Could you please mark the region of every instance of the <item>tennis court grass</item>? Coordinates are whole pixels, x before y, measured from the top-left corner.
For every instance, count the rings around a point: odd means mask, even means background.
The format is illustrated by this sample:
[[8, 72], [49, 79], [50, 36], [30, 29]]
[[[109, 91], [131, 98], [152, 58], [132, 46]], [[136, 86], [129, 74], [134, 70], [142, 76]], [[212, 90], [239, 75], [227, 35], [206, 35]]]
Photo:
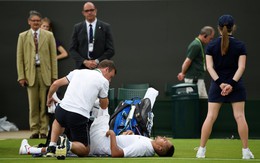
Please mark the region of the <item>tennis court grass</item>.
[[[0, 162], [20, 163], [34, 163], [32, 162], [43, 163], [65, 162], [76, 163], [88, 162], [95, 163], [130, 163], [169, 163], [167, 162], [175, 163], [204, 162], [202, 163], [209, 162], [260, 162], [260, 140], [254, 140], [256, 139], [249, 140], [249, 145], [251, 150], [255, 156], [255, 159], [251, 160], [241, 160], [241, 141], [237, 139], [211, 139], [208, 141], [207, 148], [206, 159], [196, 159], [195, 157], [196, 151], [193, 149], [199, 146], [199, 139], [170, 139], [175, 146], [175, 153], [173, 157], [169, 158], [154, 157], [132, 158], [121, 158], [99, 157], [87, 157], [83, 158], [71, 157], [67, 157], [66, 160], [58, 160], [55, 158], [43, 158], [45, 157], [34, 158], [30, 155], [19, 155], [18, 152], [20, 145], [22, 139], [7, 139], [5, 140], [0, 140]], [[29, 145], [36, 145], [45, 141], [44, 140], [38, 139], [35, 140], [29, 139]]]

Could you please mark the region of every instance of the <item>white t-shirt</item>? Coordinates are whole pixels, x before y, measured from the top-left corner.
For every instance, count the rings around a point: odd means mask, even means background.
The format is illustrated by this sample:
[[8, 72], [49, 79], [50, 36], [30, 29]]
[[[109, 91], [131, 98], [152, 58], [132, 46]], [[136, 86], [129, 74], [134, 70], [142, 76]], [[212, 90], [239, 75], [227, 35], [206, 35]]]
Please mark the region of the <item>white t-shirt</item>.
[[[90, 155], [111, 155], [110, 142], [110, 138], [106, 137], [106, 133], [109, 129], [108, 123], [109, 121], [109, 115], [103, 115], [95, 119], [91, 126], [90, 131]], [[116, 136], [117, 145], [124, 151], [124, 157], [133, 157], [154, 156], [155, 152], [152, 146], [151, 139], [143, 136], [137, 135], [119, 135], [121, 136]]]
[[144, 156], [148, 157], [150, 156], [154, 156], [154, 150], [152, 146], [151, 139], [143, 136], [137, 135], [120, 135], [116, 137], [117, 143], [120, 148], [123, 149], [124, 153], [124, 157], [140, 157]]
[[65, 93], [64, 97], [59, 105], [64, 109], [71, 112], [77, 113], [84, 116], [88, 118], [90, 117], [90, 112], [97, 98], [106, 98], [108, 95], [109, 86], [109, 82], [98, 69], [94, 70], [84, 69], [80, 70], [75, 70], [71, 72], [66, 76], [69, 82], [70, 82]]

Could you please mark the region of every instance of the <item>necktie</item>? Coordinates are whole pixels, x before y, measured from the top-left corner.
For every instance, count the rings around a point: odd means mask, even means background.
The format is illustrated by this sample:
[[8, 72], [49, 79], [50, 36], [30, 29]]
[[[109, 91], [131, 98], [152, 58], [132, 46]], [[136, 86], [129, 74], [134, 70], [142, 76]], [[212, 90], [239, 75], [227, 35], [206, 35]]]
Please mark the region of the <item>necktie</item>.
[[94, 56], [92, 55], [93, 49], [93, 29], [91, 23], [89, 26], [89, 47], [88, 51], [89, 50], [88, 56], [90, 59]]
[[91, 23], [89, 26], [89, 43], [93, 43], [93, 29]]
[[37, 32], [34, 32], [34, 36], [35, 50], [36, 55], [35, 59], [36, 65], [39, 65], [40, 64], [40, 60], [38, 52], [38, 45]]
[[37, 32], [34, 32], [34, 36], [35, 50], [36, 54], [38, 54], [38, 45]]

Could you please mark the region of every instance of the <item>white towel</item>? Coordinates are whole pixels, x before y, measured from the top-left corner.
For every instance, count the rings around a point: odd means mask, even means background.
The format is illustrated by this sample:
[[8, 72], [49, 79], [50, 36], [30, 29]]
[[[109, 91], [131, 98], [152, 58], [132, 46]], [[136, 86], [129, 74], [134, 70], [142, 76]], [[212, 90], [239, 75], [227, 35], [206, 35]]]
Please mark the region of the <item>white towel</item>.
[[151, 102], [151, 108], [153, 108], [153, 106], [157, 97], [159, 93], [160, 92], [155, 89], [151, 87], [149, 88], [148, 88], [144, 97], [145, 98], [149, 98]]

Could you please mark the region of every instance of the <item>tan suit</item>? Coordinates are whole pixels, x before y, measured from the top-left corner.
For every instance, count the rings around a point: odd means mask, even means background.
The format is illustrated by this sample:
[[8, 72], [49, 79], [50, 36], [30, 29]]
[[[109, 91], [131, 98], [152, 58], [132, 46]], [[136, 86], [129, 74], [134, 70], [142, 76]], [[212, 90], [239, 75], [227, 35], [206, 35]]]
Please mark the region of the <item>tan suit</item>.
[[30, 109], [29, 118], [30, 128], [33, 133], [39, 133], [46, 134], [48, 129], [48, 117], [46, 113], [46, 101], [47, 91], [52, 82], [52, 79], [57, 79], [58, 76], [57, 73], [56, 45], [54, 37], [52, 33], [48, 31], [40, 29], [39, 32], [40, 32], [39, 37], [38, 52], [40, 60], [40, 66], [36, 68], [36, 63], [35, 58], [36, 56], [32, 30], [31, 29], [26, 31], [19, 34], [17, 46], [17, 63], [18, 81], [23, 79], [27, 80], [28, 84], [27, 90], [28, 94], [29, 104], [29, 111]]

